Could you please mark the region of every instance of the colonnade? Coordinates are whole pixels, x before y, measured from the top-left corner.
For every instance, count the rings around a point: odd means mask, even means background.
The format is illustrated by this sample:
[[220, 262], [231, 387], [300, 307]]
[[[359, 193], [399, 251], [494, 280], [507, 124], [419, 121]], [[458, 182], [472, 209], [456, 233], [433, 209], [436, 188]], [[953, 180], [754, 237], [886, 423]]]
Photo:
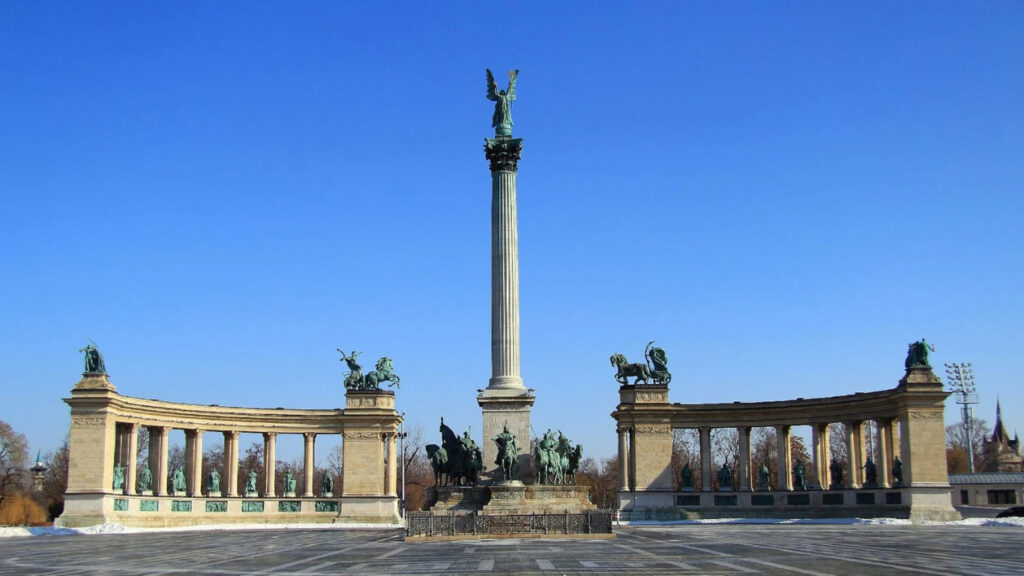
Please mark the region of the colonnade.
[[[946, 396], [941, 383], [928, 366], [912, 366], [894, 389], [832, 397], [766, 402], [706, 404], [673, 404], [668, 401], [668, 385], [625, 385], [619, 389], [620, 401], [612, 416], [617, 423], [619, 507], [626, 510], [671, 508], [676, 506], [715, 507], [719, 506], [750, 507], [792, 502], [796, 506], [818, 503], [825, 505], [853, 505], [869, 503], [901, 507], [913, 519], [949, 519], [957, 516], [949, 505], [949, 486], [946, 472], [943, 411]], [[712, 430], [735, 429], [738, 436], [737, 468], [732, 478], [738, 482], [739, 497], [716, 495], [674, 497], [676, 482], [672, 468], [673, 430], [697, 429], [700, 447], [700, 493], [713, 492]], [[794, 492], [792, 443], [793, 427], [809, 426], [811, 431], [810, 462], [806, 462], [804, 489], [885, 490], [880, 501], [870, 494], [847, 498], [843, 495], [790, 495], [780, 499], [748, 493], [761, 491], [751, 459], [751, 431], [755, 428], [773, 428], [776, 441], [777, 484], [772, 491]], [[830, 426], [833, 422], [845, 424], [844, 441], [848, 455], [841, 485], [832, 479]], [[876, 422], [875, 452], [875, 483], [866, 486], [867, 447], [864, 440], [866, 422]], [[893, 463], [897, 454], [901, 462], [901, 483], [894, 476]]]
[[[846, 433], [844, 440], [848, 454], [841, 484], [831, 477], [831, 453], [830, 422], [816, 422], [809, 424], [811, 431], [810, 469], [805, 484], [808, 489], [826, 489], [832, 487], [859, 489], [866, 485], [865, 467], [869, 456], [864, 442], [866, 421], [843, 421]], [[877, 484], [871, 488], [889, 488], [898, 484], [893, 472], [892, 462], [898, 455], [894, 441], [894, 431], [899, 429], [899, 419], [882, 418], [874, 420], [875, 448], [878, 457], [872, 460], [877, 470]], [[795, 489], [793, 473], [795, 462], [792, 455], [792, 424], [773, 425], [776, 442], [776, 465], [778, 481], [773, 489], [779, 491], [791, 491]], [[618, 429], [618, 469], [619, 490], [624, 492], [636, 489], [636, 455], [635, 428], [621, 425]], [[757, 471], [752, 469], [751, 446], [752, 426], [739, 425], [735, 427], [738, 437], [737, 471], [739, 491], [748, 492], [756, 489]], [[697, 426], [700, 448], [701, 491], [712, 491], [712, 477], [715, 470], [712, 459], [712, 431], [722, 427]]]
[[[128, 397], [118, 394], [106, 374], [86, 374], [65, 401], [71, 406], [69, 475], [61, 526], [78, 526], [113, 521], [141, 525], [184, 525], [202, 522], [240, 522], [231, 514], [255, 511], [313, 513], [334, 512], [341, 521], [395, 522], [398, 518], [397, 437], [401, 417], [394, 407], [393, 391], [349, 391], [345, 396], [345, 409], [318, 410], [245, 408], [192, 405]], [[317, 436], [340, 436], [344, 447], [342, 478], [333, 478], [341, 487], [325, 495], [314, 477]], [[276, 467], [279, 436], [300, 435], [303, 439], [301, 481], [294, 493], [278, 494]], [[248, 470], [240, 470], [239, 445], [242, 434], [261, 434], [264, 477], [254, 496], [241, 490]], [[220, 474], [220, 493], [209, 494], [204, 480], [211, 471], [203, 469], [204, 434], [217, 432], [223, 436], [224, 464]], [[169, 467], [170, 437], [173, 430], [184, 431], [184, 490], [174, 491]], [[148, 468], [153, 481], [150, 490], [139, 489], [138, 437], [143, 427], [149, 432], [148, 459], [142, 464]], [[303, 521], [325, 521], [322, 515], [303, 517]], [[268, 509], [262, 499], [278, 499]], [[161, 506], [160, 497], [168, 497], [167, 506]], [[115, 489], [115, 477], [120, 473], [122, 477]]]

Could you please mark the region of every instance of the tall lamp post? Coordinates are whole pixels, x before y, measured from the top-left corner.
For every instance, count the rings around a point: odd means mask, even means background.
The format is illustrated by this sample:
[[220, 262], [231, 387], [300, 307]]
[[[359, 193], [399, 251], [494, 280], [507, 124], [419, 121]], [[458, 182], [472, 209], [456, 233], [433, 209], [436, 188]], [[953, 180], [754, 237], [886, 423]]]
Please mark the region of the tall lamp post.
[[961, 413], [966, 437], [968, 457], [968, 467], [969, 473], [975, 473], [973, 445], [973, 404], [977, 404], [978, 400], [971, 363], [946, 363], [947, 380], [952, 392], [957, 395], [957, 403], [962, 405]]

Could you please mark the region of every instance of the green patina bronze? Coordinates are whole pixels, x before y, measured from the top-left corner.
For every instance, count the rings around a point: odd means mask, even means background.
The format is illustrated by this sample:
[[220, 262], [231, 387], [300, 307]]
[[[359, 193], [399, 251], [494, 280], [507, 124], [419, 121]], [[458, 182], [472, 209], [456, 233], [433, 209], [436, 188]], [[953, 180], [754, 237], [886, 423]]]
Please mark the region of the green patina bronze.
[[908, 350], [905, 362], [905, 368], [909, 369], [914, 368], [931, 368], [928, 358], [929, 351], [935, 351], [934, 345], [930, 345], [923, 339], [908, 345]]
[[140, 473], [137, 483], [137, 489], [139, 492], [150, 491], [152, 488], [153, 477], [147, 463]]
[[241, 509], [242, 512], [264, 512], [264, 501], [243, 501]]
[[115, 465], [114, 469], [113, 480], [113, 491], [119, 492], [123, 491], [124, 487], [125, 474], [126, 468], [123, 466]]
[[507, 90], [499, 90], [491, 70], [487, 68], [487, 98], [496, 103], [492, 119], [492, 125], [495, 129], [495, 136], [511, 136], [513, 122], [511, 116], [511, 102], [516, 99], [516, 83], [518, 70], [513, 70], [508, 73], [509, 81]]
[[476, 485], [479, 480], [479, 472], [482, 468], [482, 454], [480, 448], [470, 436], [468, 429], [462, 437], [457, 436], [449, 427], [445, 425], [442, 417], [439, 431], [442, 435], [442, 445], [431, 444], [426, 446], [426, 451], [435, 475], [435, 485]]
[[333, 494], [333, 485], [334, 483], [332, 475], [328, 472], [324, 472], [322, 479], [322, 493], [326, 495], [327, 494]]
[[339, 503], [336, 501], [315, 501], [315, 511], [318, 512], [335, 512], [335, 513], [339, 511]]
[[208, 476], [207, 489], [208, 493], [215, 493], [220, 492], [220, 483], [221, 477], [219, 473], [216, 469], [213, 469]]
[[613, 354], [610, 358], [611, 365], [617, 368], [615, 377], [616, 381], [623, 385], [629, 384], [629, 378], [634, 378], [634, 385], [649, 384], [667, 386], [671, 380], [671, 374], [667, 368], [667, 355], [664, 349], [653, 346], [654, 341], [650, 341], [646, 347], [644, 353], [647, 364], [635, 363], [629, 363], [625, 356], [619, 353]]
[[894, 486], [901, 486], [903, 482], [903, 470], [902, 463], [899, 457], [897, 455], [894, 459], [893, 468], [893, 472]]
[[186, 479], [184, 474], [182, 470], [179, 468], [174, 471], [172, 478], [172, 488], [174, 493], [184, 493], [186, 490]]
[[256, 489], [257, 479], [257, 474], [255, 470], [250, 470], [248, 473], [247, 480], [245, 488], [245, 495], [253, 495], [257, 493], [257, 487]]
[[727, 465], [723, 463], [717, 475], [719, 490], [732, 489], [732, 475], [731, 471]]
[[549, 428], [540, 439], [535, 440], [534, 460], [538, 484], [561, 485], [575, 483], [575, 474], [582, 459], [582, 445], [573, 446], [572, 442], [559, 430], [556, 437]]
[[806, 481], [806, 470], [802, 460], [798, 460], [793, 468], [794, 486], [795, 490], [803, 491], [807, 490]]
[[294, 512], [296, 513], [301, 511], [301, 502], [297, 501], [278, 501], [278, 512]]
[[865, 471], [865, 487], [870, 488], [877, 487], [877, 467], [871, 458], [868, 458], [864, 467]]
[[693, 475], [693, 471], [688, 461], [681, 470], [680, 479], [680, 486], [682, 490], [691, 490], [694, 488]]
[[832, 459], [829, 468], [831, 478], [830, 489], [841, 489], [844, 487], [843, 480], [843, 469], [841, 464], [836, 459]]
[[128, 499], [118, 498], [114, 500], [114, 505], [113, 507], [114, 511], [128, 511]]
[[227, 501], [207, 501], [205, 506], [206, 512], [227, 512]]
[[172, 501], [171, 510], [173, 512], [192, 512], [192, 502], [187, 500], [176, 500]]
[[770, 490], [770, 476], [769, 471], [766, 464], [762, 464], [758, 472], [758, 483], [757, 488], [760, 490]]
[[286, 494], [295, 494], [297, 482], [293, 475], [290, 471], [287, 471], [284, 478], [284, 482], [285, 490]]
[[506, 421], [502, 432], [492, 439], [498, 447], [498, 453], [495, 462], [502, 471], [504, 481], [512, 480], [519, 474], [519, 465], [518, 461], [519, 453], [519, 448], [516, 436], [510, 432]]
[[393, 372], [393, 360], [387, 357], [381, 357], [377, 362], [374, 370], [363, 376], [362, 368], [357, 359], [359, 352], [354, 351], [348, 356], [339, 347], [337, 351], [343, 356], [340, 360], [345, 362], [351, 372], [346, 374], [343, 384], [346, 390], [380, 390], [380, 383], [387, 382], [389, 386], [400, 388], [400, 377]]
[[141, 512], [155, 512], [159, 510], [159, 500], [141, 500], [139, 508]]
[[84, 374], [106, 374], [105, 363], [103, 357], [95, 343], [90, 342], [85, 348], [78, 350], [84, 354]]

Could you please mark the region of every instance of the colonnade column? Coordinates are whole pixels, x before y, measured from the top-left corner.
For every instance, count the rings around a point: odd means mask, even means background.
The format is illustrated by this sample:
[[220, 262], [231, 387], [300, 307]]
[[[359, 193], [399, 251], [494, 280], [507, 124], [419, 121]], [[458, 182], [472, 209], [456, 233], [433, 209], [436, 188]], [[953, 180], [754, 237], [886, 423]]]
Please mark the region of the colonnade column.
[[203, 445], [202, 438], [203, 430], [198, 429], [194, 430], [186, 430], [186, 468], [187, 490], [188, 495], [193, 496], [201, 496], [202, 492], [202, 477]]
[[626, 427], [621, 426], [617, 429], [618, 437], [618, 455], [619, 491], [629, 491], [628, 470], [629, 459], [628, 450], [628, 432]]
[[848, 488], [853, 489], [861, 488], [862, 483], [863, 459], [863, 423], [859, 421], [846, 422], [846, 438], [848, 457], [848, 471], [849, 481]]
[[168, 440], [169, 428], [157, 426], [155, 427], [150, 427], [150, 463], [153, 479], [153, 493], [157, 496], [167, 496], [168, 472]]
[[303, 497], [313, 497], [314, 475], [314, 447], [316, 434], [307, 432], [303, 434], [304, 442], [304, 486]]
[[792, 457], [791, 444], [791, 429], [789, 425], [775, 426], [777, 446], [777, 471], [779, 490], [791, 491], [793, 488], [791, 464]]
[[629, 432], [628, 441], [628, 458], [627, 458], [629, 466], [628, 473], [629, 490], [636, 490], [636, 438], [635, 429], [631, 429]]
[[819, 488], [824, 490], [828, 488], [831, 482], [829, 469], [831, 460], [830, 447], [830, 427], [828, 423], [817, 423], [812, 426], [815, 460], [815, 478]]
[[136, 488], [137, 467], [138, 451], [138, 431], [139, 425], [135, 423], [130, 423], [130, 430], [128, 435], [129, 439], [127, 471], [127, 477], [125, 481], [126, 494], [136, 494]]
[[876, 420], [878, 455], [878, 461], [876, 462], [878, 474], [878, 482], [881, 488], [889, 488], [891, 485], [891, 476], [890, 472], [891, 468], [892, 455], [891, 451], [892, 445], [891, 437], [892, 433], [892, 424], [890, 419], [884, 419], [881, 421]]
[[712, 470], [710, 432], [710, 428], [706, 427], [700, 427], [699, 431], [701, 458], [701, 476], [702, 482], [701, 491], [706, 492], [712, 491]]
[[750, 440], [751, 428], [744, 426], [738, 428], [739, 444], [739, 491], [744, 492], [751, 491], [750, 450]]
[[236, 431], [224, 431], [224, 443], [226, 487], [225, 494], [229, 497], [238, 497], [238, 449], [239, 433]]
[[391, 496], [397, 496], [397, 436], [394, 432], [387, 434], [387, 482], [385, 494]]
[[276, 496], [276, 490], [275, 486], [276, 478], [276, 433], [268, 432], [263, 434], [264, 440], [264, 448], [265, 486], [264, 497], [272, 498]]

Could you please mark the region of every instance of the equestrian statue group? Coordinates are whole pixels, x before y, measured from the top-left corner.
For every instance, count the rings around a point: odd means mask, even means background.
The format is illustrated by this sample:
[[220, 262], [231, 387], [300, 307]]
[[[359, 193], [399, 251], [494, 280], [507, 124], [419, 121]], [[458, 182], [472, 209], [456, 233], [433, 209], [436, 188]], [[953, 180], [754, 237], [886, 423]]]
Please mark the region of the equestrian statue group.
[[575, 476], [582, 458], [582, 445], [578, 444], [574, 446], [570, 440], [559, 430], [556, 437], [549, 428], [540, 440], [535, 442], [534, 461], [537, 473], [537, 483], [542, 484], [551, 484], [555, 485], [576, 484]]
[[399, 387], [400, 378], [393, 371], [393, 364], [391, 359], [387, 357], [381, 357], [377, 362], [374, 370], [364, 375], [361, 367], [356, 358], [361, 353], [354, 351], [348, 356], [340, 348], [336, 350], [343, 356], [340, 360], [346, 363], [350, 371], [345, 375], [344, 386], [346, 390], [379, 390], [381, 383], [388, 382], [388, 386]]
[[427, 455], [433, 469], [436, 485], [454, 485], [458, 486], [475, 485], [479, 482], [479, 473], [482, 468], [482, 454], [480, 448], [470, 436], [469, 429], [460, 438], [445, 424], [442, 417], [440, 427], [440, 431], [442, 435], [442, 445], [431, 444], [426, 446]]
[[664, 349], [652, 346], [655, 341], [650, 341], [647, 346], [643, 355], [648, 363], [629, 363], [624, 355], [617, 353], [610, 357], [611, 365], [617, 368], [617, 372], [615, 376], [616, 381], [623, 385], [629, 384], [628, 378], [634, 378], [634, 385], [646, 384], [663, 385], [668, 385], [671, 380], [671, 375], [667, 368], [667, 356]]

